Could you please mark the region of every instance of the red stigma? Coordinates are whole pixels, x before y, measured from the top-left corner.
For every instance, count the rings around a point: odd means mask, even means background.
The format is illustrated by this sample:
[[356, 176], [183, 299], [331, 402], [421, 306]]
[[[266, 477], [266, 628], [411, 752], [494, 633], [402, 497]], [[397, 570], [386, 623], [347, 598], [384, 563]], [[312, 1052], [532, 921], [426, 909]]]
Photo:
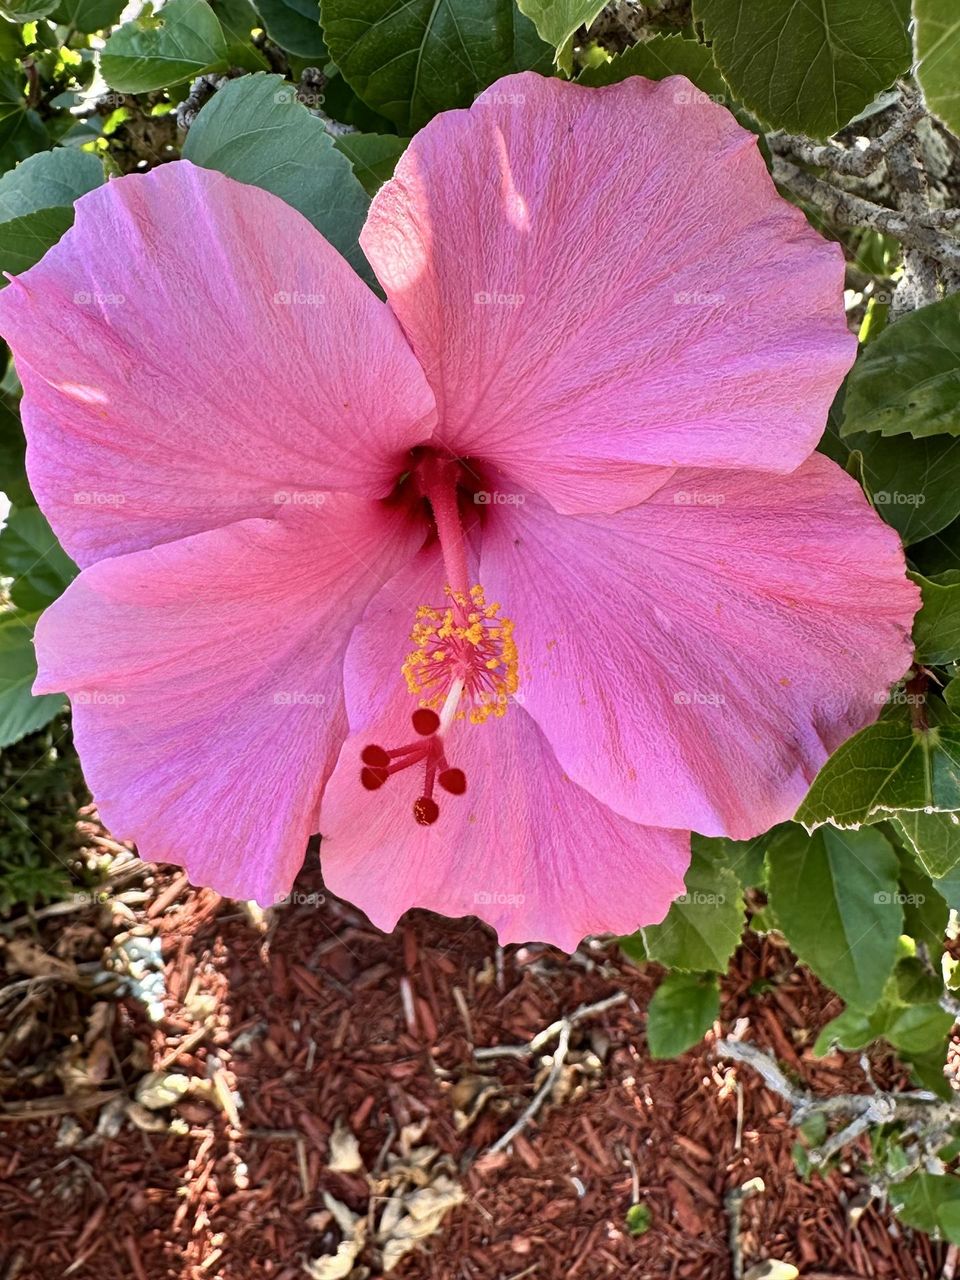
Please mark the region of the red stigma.
[[437, 819], [439, 815], [439, 806], [431, 797], [421, 796], [414, 802], [413, 809], [414, 816], [417, 823], [424, 826], [432, 825]]
[[423, 736], [429, 736], [437, 732], [440, 722], [439, 717], [434, 710], [427, 708], [419, 708], [412, 714], [412, 723], [416, 732]]

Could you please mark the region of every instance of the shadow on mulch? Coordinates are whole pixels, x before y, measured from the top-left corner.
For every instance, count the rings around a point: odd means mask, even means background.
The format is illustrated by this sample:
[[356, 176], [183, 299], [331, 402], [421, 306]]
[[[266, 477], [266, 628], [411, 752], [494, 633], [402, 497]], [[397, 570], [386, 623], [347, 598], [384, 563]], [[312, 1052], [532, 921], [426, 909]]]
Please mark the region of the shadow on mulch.
[[[613, 1276], [652, 1280], [729, 1280], [732, 1264], [726, 1194], [759, 1176], [766, 1189], [743, 1202], [739, 1247], [746, 1269], [769, 1257], [794, 1264], [806, 1280], [878, 1277], [929, 1280], [941, 1274], [946, 1250], [856, 1200], [862, 1188], [849, 1168], [804, 1182], [795, 1171], [783, 1105], [744, 1067], [737, 1071], [711, 1058], [710, 1041], [673, 1062], [649, 1060], [643, 1014], [658, 977], [625, 961], [611, 945], [568, 958], [549, 948], [499, 948], [487, 927], [413, 912], [389, 938], [374, 930], [353, 908], [325, 894], [317, 874], [303, 873], [292, 902], [267, 920], [159, 870], [123, 920], [101, 907], [93, 920], [41, 921], [38, 942], [66, 963], [89, 969], [92, 932], [161, 938], [167, 992], [162, 1021], [153, 1025], [131, 996], [97, 1006], [63, 975], [32, 987], [12, 968], [23, 989], [0, 1010], [10, 1017], [0, 1064], [7, 1114], [0, 1113], [0, 1280], [302, 1280], [309, 1262], [335, 1252], [341, 1237], [324, 1192], [375, 1224], [383, 1207], [364, 1173], [329, 1170], [334, 1126], [355, 1133], [365, 1170], [379, 1171], [406, 1134], [438, 1150], [433, 1163], [461, 1183], [466, 1199], [393, 1273], [402, 1280], [591, 1280]], [[722, 1028], [738, 1028], [820, 1093], [859, 1091], [868, 1087], [855, 1055], [813, 1060], [809, 1046], [839, 1005], [781, 946], [749, 934], [724, 985]], [[541, 1111], [507, 1153], [480, 1158], [527, 1107], [541, 1079], [537, 1057], [474, 1062], [473, 1047], [526, 1042], [558, 1017], [620, 991], [628, 1000], [575, 1027], [559, 1099]], [[208, 1082], [167, 1107], [128, 1105], [147, 1071], [159, 1069]], [[873, 1071], [882, 1087], [903, 1086], [907, 1076], [890, 1055], [873, 1054]], [[649, 1206], [650, 1229], [632, 1238], [624, 1220], [636, 1202]], [[367, 1246], [353, 1275], [378, 1276], [379, 1254]], [[54, 1114], [24, 1116], [37, 1104]], [[71, 1113], [61, 1099], [87, 1104]]]

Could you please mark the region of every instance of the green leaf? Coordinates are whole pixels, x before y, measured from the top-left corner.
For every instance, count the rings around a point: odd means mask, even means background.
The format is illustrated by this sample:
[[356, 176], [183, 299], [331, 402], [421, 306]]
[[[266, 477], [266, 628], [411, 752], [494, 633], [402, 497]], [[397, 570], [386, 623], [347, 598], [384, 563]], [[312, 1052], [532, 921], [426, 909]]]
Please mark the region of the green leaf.
[[894, 717], [881, 720], [857, 733], [834, 753], [819, 772], [795, 818], [811, 829], [828, 822], [841, 827], [857, 826], [877, 814], [905, 810], [960, 810], [960, 719], [936, 701], [928, 700], [926, 706], [929, 728], [913, 727], [907, 718]]
[[201, 109], [187, 136], [182, 155], [197, 165], [222, 172], [235, 179], [270, 191], [304, 214], [365, 278], [371, 278], [357, 240], [370, 202], [345, 156], [336, 149], [323, 124], [297, 100], [295, 88], [277, 75], [256, 74], [231, 80]]
[[877, 1003], [894, 964], [903, 917], [898, 885], [898, 861], [893, 847], [881, 832], [872, 828], [847, 833], [825, 827], [810, 836], [794, 825], [781, 832], [768, 849], [768, 900], [780, 927], [797, 956], [850, 1005], [867, 1010]]
[[0, 395], [0, 489], [11, 503], [24, 506], [33, 504], [33, 499], [26, 476], [24, 461], [25, 457], [25, 441], [19, 416], [5, 396]]
[[61, 236], [73, 222], [73, 201], [103, 183], [103, 167], [96, 156], [71, 149], [56, 148], [30, 157], [0, 177], [0, 270], [15, 274], [32, 266]]
[[840, 432], [845, 437], [856, 431], [880, 432], [884, 437], [907, 433], [916, 438], [941, 434], [960, 435], [960, 295], [954, 295], [911, 312], [889, 325], [862, 351], [848, 377], [844, 421]]
[[22, 3], [17, 3], [13, 0], [5, 0], [0, 6], [0, 17], [12, 23], [24, 23], [44, 18], [56, 8], [58, 0], [26, 0]]
[[748, 840], [740, 841], [725, 837], [708, 838], [695, 833], [692, 836], [692, 847], [708, 861], [715, 862], [734, 871], [742, 888], [747, 889], [760, 884], [764, 876], [765, 851], [774, 833], [768, 832]]
[[938, 116], [954, 134], [960, 136], [960, 13], [954, 0], [913, 0], [916, 71], [928, 108]]
[[715, 971], [723, 972], [741, 937], [744, 920], [744, 906], [741, 888], [734, 872], [705, 857], [694, 848], [691, 865], [685, 878], [686, 893], [674, 901], [662, 924], [645, 927], [639, 930], [647, 957], [671, 968], [697, 972]]
[[298, 56], [322, 61], [326, 58], [327, 52], [320, 24], [320, 8], [318, 0], [257, 0], [257, 8], [269, 38], [283, 49]]
[[149, 4], [137, 19], [122, 26], [109, 37], [103, 48], [100, 65], [103, 77], [111, 87], [121, 92], [138, 93], [175, 85], [207, 72], [227, 69], [227, 43], [221, 26], [206, 0], [169, 0], [158, 13], [152, 13]]
[[647, 1022], [647, 1037], [650, 1054], [655, 1058], [670, 1058], [679, 1055], [700, 1041], [719, 1016], [719, 988], [716, 976], [681, 973], [672, 973], [663, 979], [650, 1001]]
[[87, 34], [95, 33], [114, 26], [119, 20], [125, 6], [125, 0], [60, 0], [52, 15], [56, 22]]
[[589, 27], [604, 6], [604, 0], [517, 0], [519, 9], [533, 22], [540, 37], [548, 44], [558, 49], [582, 26]]
[[0, 748], [6, 747], [49, 722], [65, 706], [65, 699], [59, 694], [34, 697], [30, 691], [37, 674], [36, 661], [32, 637], [36, 616], [15, 613], [0, 614]]
[[935, 812], [927, 813], [922, 810], [898, 812], [892, 820], [929, 875], [937, 880], [949, 875], [960, 863], [960, 815], [949, 812]]
[[[896, 823], [892, 821], [890, 834], [898, 845], [900, 868], [900, 888], [904, 915], [903, 932], [925, 947], [931, 956], [937, 957], [942, 953], [949, 914], [947, 905], [932, 883], [930, 876], [918, 861], [909, 841], [899, 841], [900, 831]], [[898, 978], [901, 982], [901, 995], [906, 997], [903, 987], [903, 977], [918, 960], [904, 959], [898, 966]], [[940, 990], [932, 993], [927, 991], [922, 994], [924, 999], [935, 999]], [[915, 993], [910, 996], [913, 1001], [920, 999], [919, 986], [914, 983]], [[940, 979], [935, 977], [932, 981], [940, 988]], [[929, 975], [923, 974], [924, 980], [929, 980]]]
[[849, 1007], [823, 1027], [816, 1040], [813, 1051], [816, 1056], [826, 1056], [835, 1046], [847, 1051], [861, 1050], [876, 1040], [884, 1039], [906, 1058], [923, 1058], [946, 1047], [946, 1039], [953, 1025], [953, 1018], [936, 1003], [906, 1004], [897, 999], [892, 984], [888, 983], [882, 1003], [869, 1013]]
[[392, 177], [397, 162], [408, 144], [408, 140], [395, 135], [351, 133], [335, 138], [334, 146], [350, 160], [355, 174], [369, 196], [375, 195], [380, 186]]
[[393, 0], [321, 0], [322, 23], [329, 49], [344, 78], [367, 104], [393, 121], [404, 133], [413, 133], [441, 110], [468, 106], [479, 93], [508, 72], [526, 69], [550, 70], [553, 51], [537, 39], [529, 19], [517, 10], [512, 0], [411, 0], [399, 5]]
[[651, 80], [659, 80], [671, 75], [680, 74], [685, 76], [704, 94], [717, 98], [727, 97], [728, 90], [714, 62], [711, 47], [675, 34], [654, 36], [649, 40], [634, 45], [603, 64], [585, 69], [578, 78], [577, 82], [594, 88], [621, 82], [631, 76], [639, 75]]
[[49, 147], [50, 139], [37, 112], [27, 108], [22, 89], [22, 73], [17, 69], [0, 66], [0, 172], [10, 169], [18, 162], [35, 153]]
[[58, 597], [77, 573], [77, 567], [62, 549], [39, 508], [32, 506], [12, 509], [0, 536], [0, 573], [15, 580], [9, 593], [19, 609], [37, 613]]
[[960, 583], [952, 580], [959, 575], [947, 573], [938, 582], [915, 573], [909, 573], [909, 577], [921, 587], [922, 606], [915, 618], [913, 632], [917, 661], [936, 665], [949, 662], [960, 656]]
[[736, 95], [759, 119], [774, 127], [827, 138], [867, 107], [873, 98], [909, 68], [912, 54], [908, 32], [909, 0], [881, 0], [866, 6], [862, 0], [820, 0], [816, 3], [798, 3], [794, 0], [694, 0], [693, 15], [713, 45], [714, 60]]
[[916, 1172], [889, 1187], [889, 1196], [891, 1205], [898, 1218], [907, 1225], [935, 1237], [942, 1236], [954, 1243], [960, 1243], [960, 1223], [957, 1218], [960, 1213], [960, 1179], [949, 1175], [938, 1175], [925, 1172]]
[[252, 30], [262, 26], [262, 22], [249, 0], [210, 0], [211, 8], [220, 24], [228, 45], [227, 57], [230, 67], [239, 67], [252, 72], [269, 70], [269, 62], [252, 44]]
[[844, 442], [859, 467], [861, 482], [880, 516], [899, 532], [906, 546], [928, 538], [950, 525], [960, 514], [960, 442], [945, 436], [916, 440], [906, 437], [885, 438], [873, 432], [852, 432], [846, 434]]

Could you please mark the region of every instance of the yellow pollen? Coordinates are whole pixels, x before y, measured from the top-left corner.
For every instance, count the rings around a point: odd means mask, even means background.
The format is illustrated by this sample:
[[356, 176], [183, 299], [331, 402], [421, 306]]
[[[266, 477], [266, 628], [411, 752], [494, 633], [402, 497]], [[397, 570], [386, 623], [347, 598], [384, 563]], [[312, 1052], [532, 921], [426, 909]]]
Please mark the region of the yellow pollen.
[[421, 605], [417, 607], [411, 637], [414, 647], [401, 666], [408, 690], [418, 698], [421, 706], [440, 709], [454, 681], [462, 680], [465, 709], [457, 711], [457, 717], [479, 725], [491, 715], [499, 717], [505, 715], [509, 697], [517, 691], [519, 681], [517, 648], [513, 638], [514, 623], [500, 614], [500, 603], [487, 604], [482, 587], [474, 584], [467, 595], [445, 588], [449, 603], [442, 606]]

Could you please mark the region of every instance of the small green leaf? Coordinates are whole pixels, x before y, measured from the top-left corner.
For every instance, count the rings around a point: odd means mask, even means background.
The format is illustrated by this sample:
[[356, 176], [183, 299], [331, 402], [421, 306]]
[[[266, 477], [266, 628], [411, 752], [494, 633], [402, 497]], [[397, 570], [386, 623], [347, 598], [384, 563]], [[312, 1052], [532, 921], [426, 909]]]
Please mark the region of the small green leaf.
[[694, 0], [693, 14], [713, 46], [714, 59], [736, 96], [759, 118], [771, 126], [824, 138], [834, 133], [870, 104], [873, 98], [909, 69], [912, 52], [907, 27], [910, 15], [909, 0], [888, 0], [864, 6], [863, 0], [821, 0], [814, 4], [792, 0]]
[[65, 698], [58, 694], [33, 697], [31, 690], [37, 671], [32, 637], [36, 616], [9, 612], [0, 614], [0, 748], [6, 747], [49, 722], [65, 706]]
[[916, 438], [941, 434], [960, 435], [960, 295], [955, 294], [909, 313], [887, 327], [862, 351], [848, 377], [844, 421], [841, 432], [844, 437], [859, 431], [878, 432], [887, 437], [907, 433]]
[[72, 224], [74, 200], [103, 183], [104, 179], [102, 165], [96, 156], [71, 149], [55, 148], [29, 157], [0, 177], [0, 270], [15, 274], [28, 268], [38, 261]]
[[99, 32], [115, 25], [119, 20], [125, 6], [125, 0], [60, 0], [52, 15], [56, 22], [87, 34]]
[[27, 108], [22, 89], [23, 81], [20, 68], [0, 67], [0, 172], [4, 172], [34, 153], [49, 148], [50, 139], [39, 115], [35, 110]]
[[898, 531], [907, 546], [932, 536], [952, 523], [960, 514], [960, 443], [947, 435], [914, 440], [907, 436], [886, 438], [874, 432], [849, 432], [843, 441], [859, 466], [861, 482], [881, 518]]
[[638, 1237], [646, 1233], [652, 1224], [652, 1212], [649, 1206], [645, 1204], [633, 1204], [628, 1208], [625, 1218], [625, 1224], [630, 1236]]
[[39, 612], [59, 596], [77, 573], [77, 567], [62, 549], [45, 518], [36, 506], [12, 509], [0, 534], [0, 573], [14, 580], [10, 592], [11, 598], [20, 609], [29, 612]]
[[671, 75], [684, 75], [704, 94], [719, 99], [726, 97], [729, 92], [714, 62], [710, 47], [679, 35], [655, 35], [650, 39], [632, 46], [605, 63], [583, 70], [577, 82], [594, 88], [621, 82], [631, 76], [639, 75], [651, 80], [659, 80]]
[[941, 1236], [955, 1243], [960, 1243], [958, 1215], [960, 1211], [960, 1179], [950, 1175], [938, 1175], [925, 1172], [916, 1172], [889, 1187], [889, 1196], [891, 1205], [898, 1218], [907, 1225], [937, 1238]]
[[956, 135], [960, 136], [960, 13], [954, 0], [913, 0], [915, 53], [917, 64], [916, 73], [923, 91], [926, 104], [947, 126]]
[[329, 49], [344, 78], [367, 104], [394, 122], [405, 133], [414, 133], [439, 111], [468, 106], [481, 91], [509, 72], [528, 69], [551, 70], [553, 50], [537, 38], [533, 25], [515, 6], [512, 0], [411, 0], [399, 5], [393, 0], [321, 0], [322, 23]]
[[138, 18], [122, 26], [108, 38], [101, 54], [101, 71], [106, 82], [120, 92], [139, 93], [175, 85], [204, 73], [227, 68], [227, 43], [221, 26], [207, 0], [169, 0], [158, 13], [152, 13], [149, 4]]
[[644, 927], [640, 930], [647, 957], [671, 968], [697, 972], [715, 971], [723, 972], [741, 937], [744, 921], [744, 904], [740, 885], [733, 871], [709, 859], [694, 848], [691, 865], [685, 878], [686, 893], [674, 901], [662, 924]]
[[517, 0], [519, 9], [533, 22], [541, 39], [556, 49], [560, 49], [581, 26], [589, 27], [604, 7], [604, 0]]
[[915, 618], [913, 633], [917, 661], [936, 665], [952, 661], [960, 656], [960, 582], [954, 580], [960, 576], [952, 573], [944, 574], [938, 582], [911, 572], [910, 578], [921, 587], [922, 606]]
[[904, 837], [929, 875], [936, 880], [949, 875], [960, 863], [960, 815], [950, 812], [935, 812], [927, 813], [922, 810], [898, 812], [892, 820]]
[[743, 889], [747, 889], [760, 884], [764, 876], [765, 851], [773, 835], [772, 831], [748, 840], [740, 841], [725, 837], [708, 838], [695, 833], [692, 837], [692, 848], [700, 853], [706, 860], [715, 862], [734, 871]]
[[320, 8], [318, 0], [257, 0], [257, 8], [267, 33], [273, 41], [283, 49], [300, 57], [314, 59], [320, 62], [326, 60], [327, 52], [320, 24]]
[[960, 719], [938, 702], [929, 699], [926, 705], [929, 728], [912, 727], [908, 719], [898, 717], [881, 720], [857, 733], [834, 753], [819, 772], [797, 814], [797, 821], [811, 829], [827, 822], [842, 827], [857, 826], [877, 814], [905, 810], [960, 810]]
[[686, 973], [672, 973], [663, 979], [650, 1001], [647, 1022], [647, 1037], [650, 1054], [655, 1058], [670, 1058], [679, 1055], [700, 1041], [719, 1016], [719, 986], [715, 975], [706, 976]]
[[797, 956], [850, 1005], [868, 1010], [878, 1002], [894, 963], [903, 917], [898, 884], [898, 863], [894, 849], [884, 835], [874, 828], [845, 833], [826, 827], [810, 835], [794, 825], [781, 832], [768, 849], [768, 899], [780, 927]]
[[351, 133], [336, 138], [334, 145], [350, 160], [357, 178], [371, 197], [375, 195], [380, 186], [392, 177], [395, 166], [407, 145], [408, 140], [394, 135]]
[[357, 240], [370, 202], [345, 156], [335, 149], [332, 139], [321, 122], [297, 100], [295, 87], [276, 75], [255, 74], [231, 80], [202, 108], [190, 129], [182, 156], [205, 168], [217, 170], [239, 181], [270, 191], [304, 214], [368, 281], [371, 277]]

